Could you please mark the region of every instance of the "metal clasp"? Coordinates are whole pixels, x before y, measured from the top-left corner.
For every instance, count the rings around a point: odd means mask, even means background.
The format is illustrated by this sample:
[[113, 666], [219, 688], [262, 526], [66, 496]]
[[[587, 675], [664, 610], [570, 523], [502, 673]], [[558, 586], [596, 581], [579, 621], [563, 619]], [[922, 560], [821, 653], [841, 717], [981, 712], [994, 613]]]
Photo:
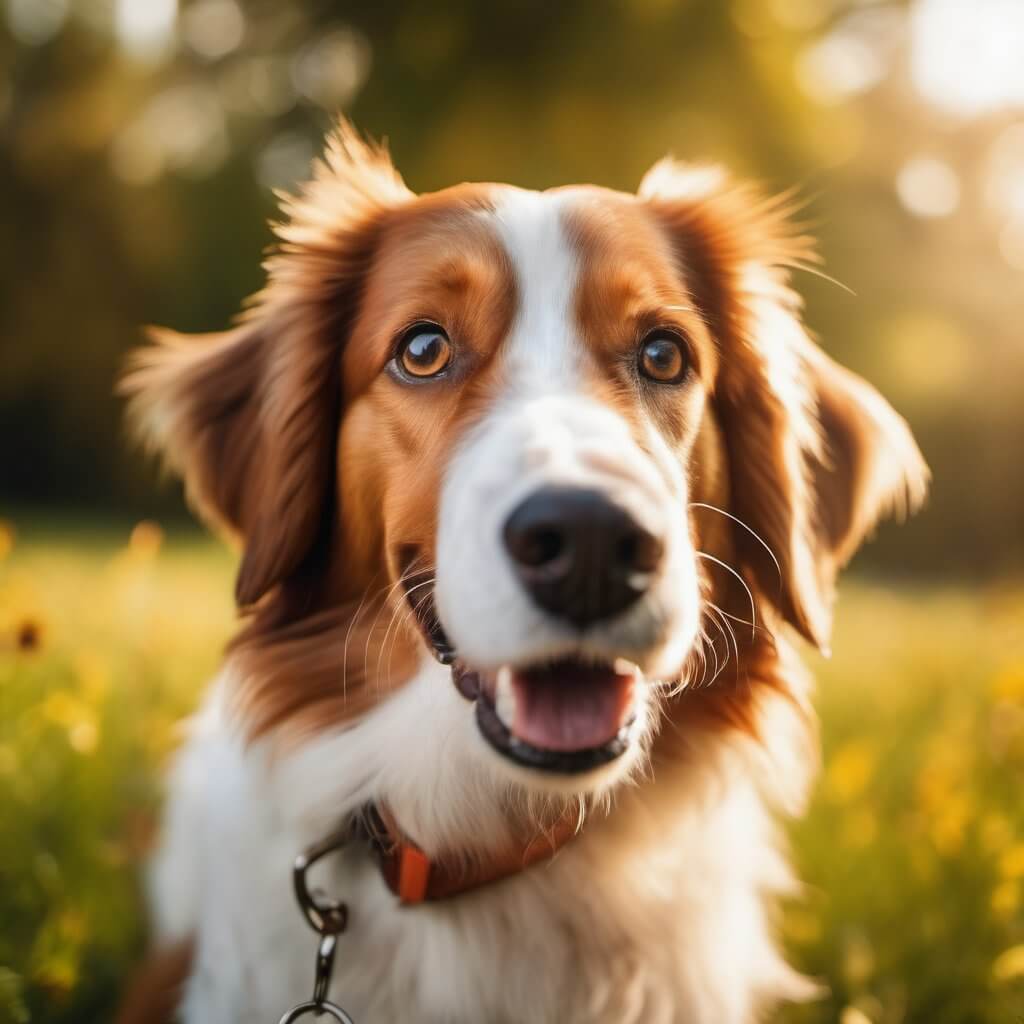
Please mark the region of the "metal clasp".
[[284, 1014], [278, 1024], [290, 1024], [306, 1016], [321, 1017], [325, 1015], [342, 1024], [354, 1024], [351, 1017], [342, 1009], [327, 999], [333, 968], [338, 935], [345, 931], [348, 921], [348, 907], [340, 900], [330, 897], [318, 889], [310, 889], [307, 877], [308, 870], [326, 855], [344, 847], [351, 837], [351, 828], [347, 827], [310, 847], [295, 859], [292, 875], [295, 897], [304, 916], [311, 927], [320, 937], [316, 955], [314, 988], [312, 999], [296, 1006]]

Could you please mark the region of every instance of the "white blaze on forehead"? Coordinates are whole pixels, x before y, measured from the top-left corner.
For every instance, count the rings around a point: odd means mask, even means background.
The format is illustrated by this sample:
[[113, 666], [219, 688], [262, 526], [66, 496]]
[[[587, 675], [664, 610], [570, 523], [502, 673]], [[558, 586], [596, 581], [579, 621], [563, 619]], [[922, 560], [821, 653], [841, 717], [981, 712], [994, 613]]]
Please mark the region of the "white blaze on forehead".
[[[605, 659], [623, 657], [655, 673], [676, 670], [696, 632], [698, 599], [694, 561], [686, 539], [685, 490], [677, 474], [658, 471], [657, 458], [640, 448], [627, 420], [588, 386], [587, 351], [575, 311], [581, 262], [569, 217], [581, 198], [572, 192], [536, 193], [509, 188], [498, 193], [495, 208], [485, 215], [505, 250], [515, 278], [517, 314], [498, 354], [501, 393], [465, 437], [449, 462], [442, 489], [438, 525], [435, 600], [441, 621], [463, 660], [479, 669], [498, 670], [504, 665], [532, 664], [572, 655]], [[502, 537], [509, 515], [529, 494], [553, 485], [601, 490], [667, 540], [665, 569], [648, 600], [584, 635], [537, 604], [523, 586]]]
[[501, 194], [491, 215], [512, 265], [517, 287], [517, 312], [505, 349], [505, 366], [508, 380], [516, 391], [527, 385], [534, 395], [549, 389], [563, 390], [578, 379], [578, 364], [583, 352], [573, 310], [577, 279], [577, 253], [565, 229], [565, 213], [571, 203], [571, 192], [541, 193], [511, 188]]

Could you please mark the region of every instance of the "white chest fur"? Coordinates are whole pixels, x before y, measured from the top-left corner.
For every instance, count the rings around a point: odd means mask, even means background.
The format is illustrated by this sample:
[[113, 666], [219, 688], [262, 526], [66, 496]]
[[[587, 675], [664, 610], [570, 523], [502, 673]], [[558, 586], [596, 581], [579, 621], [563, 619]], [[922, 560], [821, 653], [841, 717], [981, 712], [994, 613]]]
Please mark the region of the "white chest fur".
[[[350, 904], [350, 927], [339, 943], [332, 996], [361, 1024], [387, 1024], [406, 1019], [439, 1024], [495, 1022], [740, 1024], [765, 1002], [808, 994], [808, 986], [781, 961], [770, 939], [764, 901], [790, 884], [746, 751], [719, 739], [694, 749], [692, 759], [618, 792], [610, 816], [594, 820], [552, 860], [505, 881], [442, 903], [402, 909], [384, 885], [365, 851], [355, 848], [335, 859], [322, 884]], [[358, 726], [306, 748], [299, 755], [274, 761], [259, 747], [245, 748], [225, 724], [217, 689], [197, 722], [174, 772], [163, 843], [151, 874], [158, 929], [164, 939], [194, 934], [198, 951], [182, 1014], [186, 1024], [238, 1024], [243, 1021], [271, 1021], [311, 993], [315, 939], [294, 902], [288, 873], [295, 854], [335, 826], [340, 817], [374, 796], [399, 809], [418, 798], [418, 813], [408, 813], [433, 840], [456, 826], [459, 812], [486, 827], [486, 810], [470, 806], [486, 794], [487, 780], [457, 780], [459, 751], [418, 751], [402, 745], [404, 720], [418, 714], [415, 682]], [[411, 777], [369, 751], [383, 737]], [[456, 700], [433, 708], [434, 715], [466, 714]]]

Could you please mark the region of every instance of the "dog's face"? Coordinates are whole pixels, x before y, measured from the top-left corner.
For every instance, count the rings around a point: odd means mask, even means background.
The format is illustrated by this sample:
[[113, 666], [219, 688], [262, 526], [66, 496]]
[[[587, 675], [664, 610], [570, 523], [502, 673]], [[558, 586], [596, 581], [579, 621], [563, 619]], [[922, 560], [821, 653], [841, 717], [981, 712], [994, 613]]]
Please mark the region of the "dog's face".
[[[497, 185], [462, 186], [423, 197], [409, 194], [385, 159], [343, 129], [315, 181], [290, 206], [282, 250], [270, 263], [270, 283], [249, 323], [198, 348], [165, 341], [128, 382], [147, 406], [149, 427], [184, 474], [201, 512], [241, 534], [245, 546], [238, 596], [268, 632], [294, 640], [303, 623], [338, 607], [337, 629], [345, 632], [332, 675], [320, 672], [318, 698], [347, 717], [384, 698], [423, 657], [453, 664], [446, 697], [466, 701], [465, 713], [432, 732], [424, 720], [422, 742], [457, 744], [526, 787], [577, 794], [602, 788], [626, 773], [646, 747], [666, 694], [694, 684], [717, 685], [724, 663], [785, 619], [819, 645], [825, 640], [833, 575], [888, 503], [921, 495], [926, 471], [903, 423], [870, 387], [830, 362], [803, 334], [784, 271], [812, 256], [807, 241], [786, 230], [782, 208], [707, 172], [662, 163], [634, 196], [585, 186], [538, 193]], [[347, 706], [352, 630], [359, 636], [361, 699]], [[301, 699], [278, 700], [277, 719], [301, 714]]]
[[559, 774], [602, 774], [623, 768], [643, 731], [646, 679], [678, 679], [699, 627], [698, 578], [689, 527], [687, 466], [716, 362], [714, 345], [655, 220], [634, 198], [595, 189], [572, 189], [540, 194], [496, 186], [456, 189], [413, 204], [384, 229], [342, 366], [349, 398], [341, 426], [339, 460], [346, 491], [369, 498], [374, 508], [350, 512], [360, 523], [377, 516], [389, 578], [401, 584], [431, 641], [455, 650], [457, 685], [477, 706], [466, 727], [480, 730], [503, 762]]

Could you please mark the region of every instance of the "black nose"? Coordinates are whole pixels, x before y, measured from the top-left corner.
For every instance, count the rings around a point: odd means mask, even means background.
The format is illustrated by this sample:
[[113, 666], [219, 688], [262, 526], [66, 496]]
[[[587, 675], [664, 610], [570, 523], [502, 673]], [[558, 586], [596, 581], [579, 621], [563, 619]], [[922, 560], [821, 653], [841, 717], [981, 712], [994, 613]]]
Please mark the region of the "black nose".
[[513, 511], [504, 527], [504, 540], [517, 574], [537, 605], [580, 628], [617, 615], [637, 600], [647, 589], [664, 551], [663, 541], [639, 524], [628, 512], [599, 491], [564, 487], [550, 487], [534, 492]]

